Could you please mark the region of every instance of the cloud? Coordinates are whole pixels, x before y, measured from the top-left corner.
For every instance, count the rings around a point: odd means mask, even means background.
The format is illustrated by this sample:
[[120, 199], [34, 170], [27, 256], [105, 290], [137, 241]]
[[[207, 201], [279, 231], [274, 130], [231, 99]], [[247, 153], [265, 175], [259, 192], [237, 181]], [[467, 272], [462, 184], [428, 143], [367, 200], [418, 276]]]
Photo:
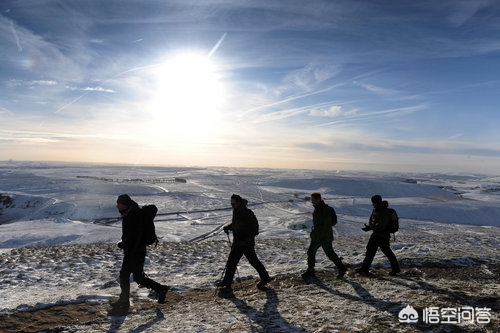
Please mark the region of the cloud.
[[[46, 35], [40, 34], [18, 24], [14, 21], [4, 16], [0, 15], [0, 43], [3, 53], [10, 61], [10, 67], [6, 74], [16, 70], [27, 71], [32, 75], [37, 75], [47, 77], [43, 80], [52, 80], [56, 81], [65, 80], [69, 77], [73, 80], [78, 80], [81, 76], [80, 68], [74, 59], [78, 58], [80, 54], [73, 48], [68, 49], [72, 51], [69, 57], [65, 52], [65, 47], [70, 45], [58, 45], [49, 40]], [[6, 36], [16, 36], [13, 40]], [[14, 44], [15, 48], [10, 47]], [[65, 43], [72, 43], [67, 41]]]
[[498, 1], [494, 0], [477, 0], [473, 1], [463, 0], [457, 0], [447, 4], [443, 4], [448, 12], [448, 19], [455, 27], [459, 27], [464, 25], [470, 20], [480, 11], [486, 11], [493, 10], [495, 9], [490, 7], [498, 6]]
[[419, 105], [383, 110], [371, 112], [363, 113], [353, 113], [341, 119], [317, 125], [318, 127], [322, 127], [352, 122], [361, 123], [374, 118], [378, 118], [392, 116], [390, 117], [405, 115], [420, 111], [428, 107], [426, 104], [421, 104]]
[[[326, 87], [326, 88], [301, 94], [288, 96], [284, 98], [254, 107], [247, 110], [241, 113], [240, 116], [241, 118], [249, 113], [270, 109], [279, 105], [295, 101], [316, 95], [318, 95], [330, 91], [334, 87]], [[307, 106], [310, 107], [312, 106]]]
[[22, 46], [19, 40], [19, 38], [17, 34], [16, 30], [12, 21], [10, 22], [11, 28], [11, 30], [15, 41], [17, 46], [18, 52], [22, 52], [23, 50]]
[[[363, 131], [353, 130], [334, 133], [328, 137], [318, 135], [313, 138], [317, 141], [311, 141], [307, 136], [304, 141], [294, 143], [295, 147], [308, 150], [312, 153], [331, 154], [335, 153], [339, 156], [346, 154], [364, 156], [368, 153], [373, 154], [384, 154], [388, 153], [408, 156], [415, 155], [427, 156], [434, 159], [436, 155], [449, 155], [497, 157], [500, 156], [500, 149], [494, 145], [486, 146], [482, 144], [476, 144], [465, 141], [451, 140], [428, 140], [422, 139], [410, 141], [406, 141], [401, 139], [388, 139], [381, 134], [373, 133], [364, 133], [363, 141], [354, 139], [360, 136]], [[390, 158], [397, 160], [397, 156]]]
[[10, 87], [15, 87], [26, 86], [30, 87], [37, 86], [51, 86], [56, 85], [59, 83], [57, 81], [51, 80], [29, 80], [31, 81], [19, 80], [12, 79], [7, 81], [7, 85]]
[[29, 85], [41, 85], [48, 86], [57, 85], [57, 81], [51, 80], [34, 80], [29, 83]]
[[399, 94], [399, 91], [392, 89], [385, 88], [371, 84], [370, 84], [355, 82], [355, 84], [369, 91], [378, 95], [388, 96], [393, 95]]
[[[495, 15], [498, 11], [494, 1], [447, 0], [431, 2], [386, 2], [382, 5], [357, 0], [338, 2], [319, 0], [313, 4], [294, 0], [284, 4], [278, 1], [179, 0], [142, 2], [125, 0], [120, 7], [105, 1], [97, 7], [47, 1], [17, 6], [0, 14], [0, 47], [3, 54], [0, 116], [5, 129], [35, 129], [30, 133], [3, 133], [1, 137], [60, 140], [71, 140], [63, 133], [88, 134], [107, 133], [121, 143], [123, 133], [128, 133], [130, 142], [150, 143], [164, 147], [169, 145], [188, 155], [187, 144], [203, 146], [207, 141], [220, 143], [222, 153], [237, 145], [252, 146], [248, 159], [257, 164], [263, 154], [289, 148], [290, 154], [295, 153], [294, 144], [316, 140], [317, 148], [344, 150], [344, 155], [355, 154], [358, 147], [364, 159], [367, 151], [425, 154], [425, 144], [434, 149], [434, 143], [446, 138], [451, 141], [465, 138], [473, 140], [480, 136], [485, 142], [485, 153], [495, 153], [486, 146], [496, 138], [494, 108], [498, 99], [495, 95], [495, 51], [500, 49]], [[193, 127], [186, 120], [184, 135], [170, 136], [167, 122], [155, 122], [156, 135], [149, 125], [152, 101], [164, 92], [155, 78], [159, 67], [171, 53], [186, 49], [198, 50], [221, 64], [220, 74], [228, 92], [213, 137], [192, 138]], [[90, 139], [89, 151], [96, 152], [110, 140]], [[202, 153], [219, 157], [219, 151], [206, 151]], [[424, 137], [423, 146], [410, 146]], [[470, 109], [482, 116], [470, 118]], [[297, 160], [305, 159], [298, 148]], [[463, 133], [461, 137], [451, 137], [456, 133]], [[476, 57], [489, 52], [488, 57]], [[475, 146], [468, 151], [480, 151]], [[170, 163], [185, 163], [180, 159]]]
[[0, 108], [0, 116], [3, 115], [12, 116], [13, 114], [14, 113], [9, 110], [5, 108], [1, 107]]
[[333, 105], [328, 108], [314, 108], [309, 111], [309, 115], [315, 117], [334, 117], [338, 116], [342, 114], [342, 106], [337, 105]]
[[316, 88], [320, 84], [332, 78], [337, 74], [338, 70], [338, 66], [330, 64], [309, 64], [303, 68], [295, 70], [291, 72], [286, 75], [283, 81], [286, 83], [288, 88], [293, 88], [298, 89], [304, 91], [310, 91]]
[[105, 133], [90, 133], [80, 134], [61, 131], [62, 132], [46, 130], [48, 131], [34, 130], [12, 130], [2, 129], [0, 132], [0, 141], [4, 141], [36, 144], [36, 143], [59, 142], [73, 142], [79, 140], [83, 142], [88, 139], [106, 140], [117, 141], [123, 140], [126, 136], [116, 135], [109, 135]]
[[83, 91], [100, 92], [115, 93], [115, 91], [111, 89], [107, 89], [97, 86], [99, 87], [87, 87], [82, 89]]

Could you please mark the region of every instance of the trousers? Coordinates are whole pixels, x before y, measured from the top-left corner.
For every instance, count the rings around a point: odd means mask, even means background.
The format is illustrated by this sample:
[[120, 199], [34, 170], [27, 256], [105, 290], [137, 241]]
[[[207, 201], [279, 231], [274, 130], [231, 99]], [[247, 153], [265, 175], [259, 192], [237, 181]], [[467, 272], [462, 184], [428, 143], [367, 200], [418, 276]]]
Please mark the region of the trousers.
[[258, 273], [261, 281], [269, 281], [270, 277], [267, 271], [264, 266], [258, 258], [255, 251], [255, 247], [250, 245], [246, 246], [239, 246], [233, 245], [226, 264], [226, 270], [225, 275], [222, 282], [226, 284], [231, 284], [233, 281], [234, 275], [236, 271], [237, 265], [243, 255], [246, 257], [252, 267], [254, 267]]
[[381, 232], [373, 232], [370, 238], [366, 248], [366, 255], [361, 268], [363, 270], [368, 271], [379, 247], [383, 253], [388, 259], [390, 263], [392, 271], [399, 271], [400, 267], [396, 257], [392, 250], [390, 246], [390, 234]]
[[311, 240], [311, 242], [307, 252], [307, 256], [308, 270], [310, 271], [314, 271], [315, 264], [316, 260], [315, 258], [316, 256], [317, 250], [321, 247], [329, 259], [334, 262], [335, 265], [340, 269], [345, 267], [340, 258], [335, 252], [333, 248], [332, 241], [328, 240]]
[[147, 277], [144, 271], [144, 264], [145, 260], [146, 252], [131, 252], [125, 251], [124, 257], [121, 268], [119, 277], [120, 283], [121, 293], [121, 297], [128, 298], [130, 293], [130, 275], [132, 274], [135, 282], [149, 289], [152, 289], [158, 292], [162, 289], [162, 285]]

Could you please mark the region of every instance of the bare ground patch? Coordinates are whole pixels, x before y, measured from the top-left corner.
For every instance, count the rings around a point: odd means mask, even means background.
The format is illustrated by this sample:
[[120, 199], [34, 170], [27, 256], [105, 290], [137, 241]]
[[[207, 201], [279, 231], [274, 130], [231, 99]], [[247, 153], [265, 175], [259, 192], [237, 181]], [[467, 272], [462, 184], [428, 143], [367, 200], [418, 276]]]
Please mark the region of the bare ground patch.
[[[108, 304], [90, 304], [86, 302], [53, 306], [33, 311], [17, 311], [9, 315], [0, 315], [1, 326], [5, 332], [77, 332], [106, 330], [111, 331], [126, 331], [129, 324], [139, 318], [149, 318], [139, 328], [145, 331], [155, 331], [155, 325], [160, 323], [173, 330], [182, 326], [183, 311], [197, 309], [201, 327], [212, 316], [218, 316], [222, 313], [237, 313], [248, 320], [237, 320], [226, 325], [219, 325], [219, 331], [234, 332], [255, 330], [265, 332], [356, 332], [424, 332], [499, 332], [500, 326], [497, 317], [500, 301], [498, 281], [497, 277], [500, 272], [500, 266], [496, 264], [484, 264], [470, 267], [431, 267], [405, 268], [399, 277], [389, 277], [385, 269], [376, 269], [371, 277], [359, 276], [351, 268], [345, 280], [335, 280], [335, 272], [326, 269], [318, 272], [316, 281], [307, 284], [298, 274], [286, 274], [277, 276], [267, 291], [257, 290], [254, 279], [247, 279], [235, 283], [232, 291], [223, 291], [213, 288], [197, 288], [182, 292], [172, 291], [167, 294], [167, 304], [159, 305], [154, 300], [132, 299], [132, 305], [127, 315], [121, 317], [109, 316], [108, 312], [112, 307]], [[393, 295], [407, 296], [417, 310], [421, 310], [427, 306], [460, 306], [489, 307], [493, 316], [490, 324], [469, 326], [420, 324], [413, 325], [398, 323], [397, 312], [402, 309], [402, 302]], [[368, 317], [356, 324], [349, 321], [349, 317], [354, 321], [358, 318]], [[164, 324], [173, 320], [179, 323]]]

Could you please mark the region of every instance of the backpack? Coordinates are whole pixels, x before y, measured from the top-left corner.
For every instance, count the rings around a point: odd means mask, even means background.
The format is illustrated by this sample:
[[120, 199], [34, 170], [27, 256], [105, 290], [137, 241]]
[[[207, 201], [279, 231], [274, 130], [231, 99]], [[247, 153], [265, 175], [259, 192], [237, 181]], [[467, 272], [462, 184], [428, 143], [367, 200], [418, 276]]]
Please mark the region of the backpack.
[[155, 205], [144, 205], [140, 210], [142, 218], [142, 242], [146, 245], [151, 245], [155, 244], [155, 248], [159, 241], [155, 231], [154, 219], [156, 215], [158, 210]]
[[391, 208], [386, 208], [386, 212], [388, 219], [389, 223], [388, 221], [387, 231], [390, 233], [394, 233], [398, 231], [399, 229], [399, 218], [395, 210]]
[[253, 211], [249, 210], [249, 214], [250, 218], [248, 228], [249, 233], [254, 237], [258, 235], [259, 233], [259, 226], [258, 221]]
[[333, 207], [327, 205], [331, 212], [331, 225], [332, 227], [336, 225], [338, 221], [336, 213]]

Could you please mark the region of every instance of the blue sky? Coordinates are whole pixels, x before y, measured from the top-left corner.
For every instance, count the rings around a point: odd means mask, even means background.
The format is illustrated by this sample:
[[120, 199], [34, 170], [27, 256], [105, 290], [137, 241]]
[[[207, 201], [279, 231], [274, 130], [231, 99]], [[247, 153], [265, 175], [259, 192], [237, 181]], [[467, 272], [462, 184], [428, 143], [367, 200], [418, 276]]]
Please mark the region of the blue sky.
[[500, 162], [500, 65], [500, 2], [491, 0], [415, 1], [280, 1], [178, 0], [138, 1], [120, 0], [4, 1], [0, 5], [0, 160], [76, 161], [187, 166], [228, 166], [355, 170], [498, 173]]

